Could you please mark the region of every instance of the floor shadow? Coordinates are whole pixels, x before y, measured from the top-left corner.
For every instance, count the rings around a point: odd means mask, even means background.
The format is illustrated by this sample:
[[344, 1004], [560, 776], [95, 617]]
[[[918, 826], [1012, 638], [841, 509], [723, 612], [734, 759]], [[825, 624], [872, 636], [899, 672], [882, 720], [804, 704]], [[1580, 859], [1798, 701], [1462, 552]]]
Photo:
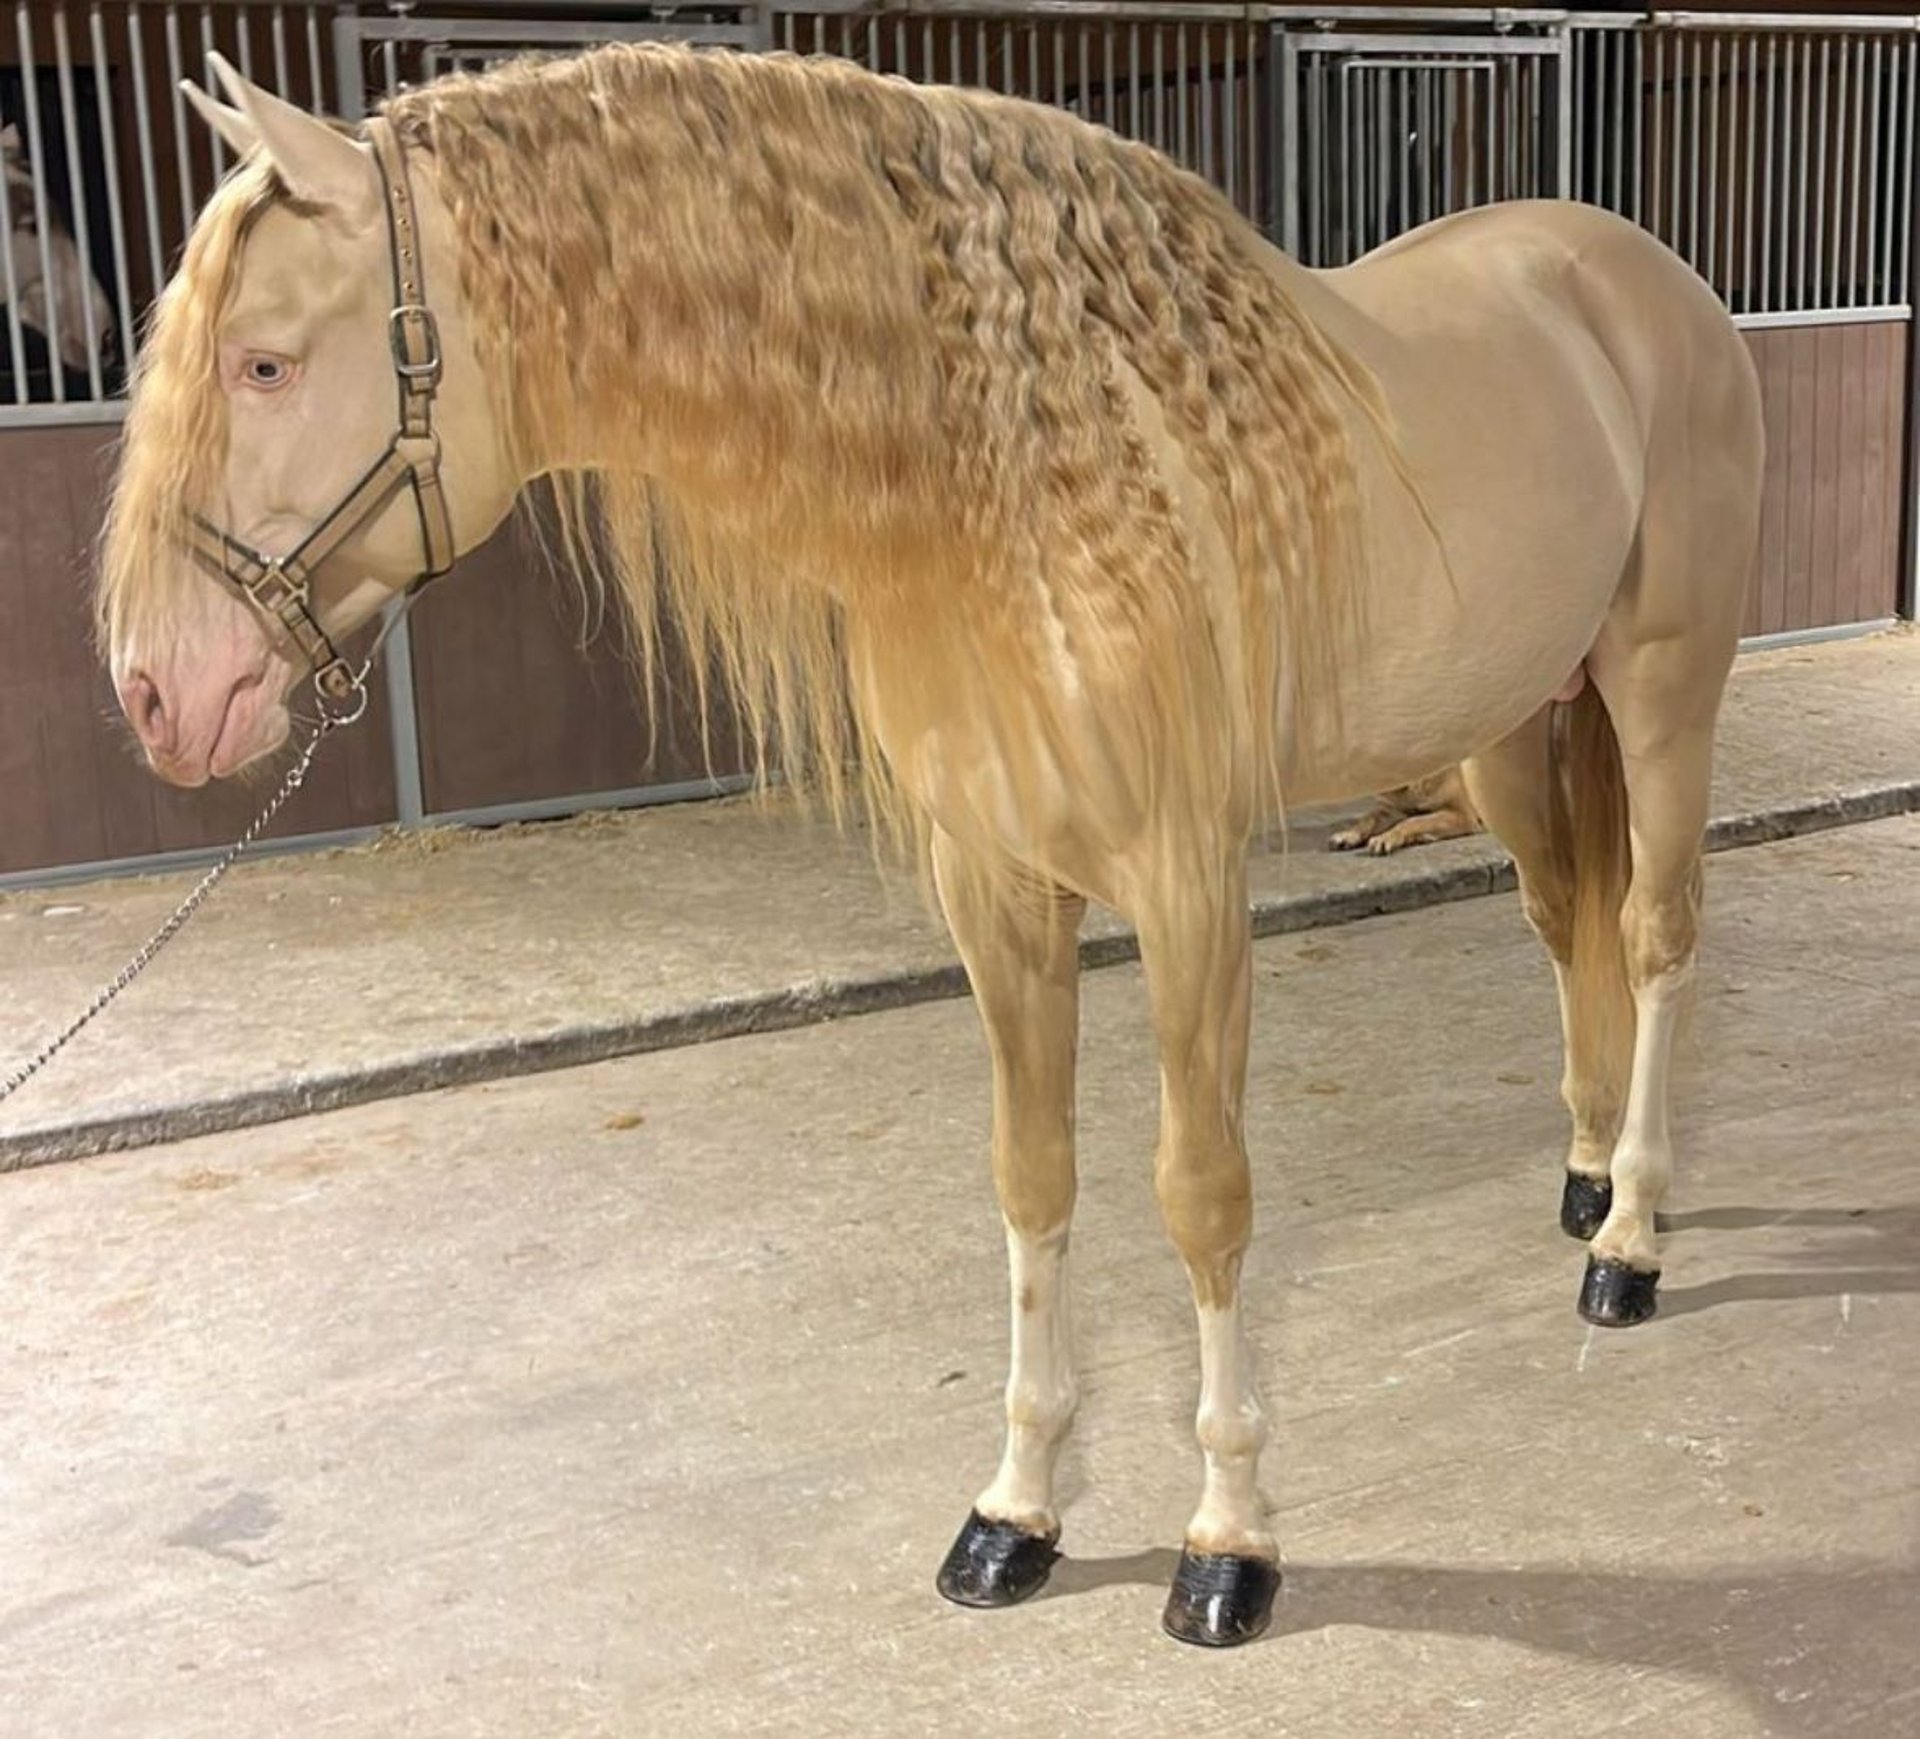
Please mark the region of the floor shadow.
[[1724, 1304], [1840, 1296], [1920, 1292], [1920, 1264], [1909, 1268], [1863, 1269], [1778, 1270], [1742, 1274], [1690, 1287], [1661, 1287], [1658, 1307], [1660, 1316], [1669, 1318], [1695, 1313]]
[[1119, 1585], [1141, 1585], [1165, 1589], [1170, 1585], [1180, 1560], [1179, 1551], [1169, 1548], [1151, 1548], [1130, 1555], [1106, 1558], [1078, 1558], [1066, 1555], [1054, 1567], [1043, 1598], [1068, 1596]]
[[[1492, 1639], [1609, 1666], [1710, 1677], [1726, 1683], [1751, 1704], [1765, 1731], [1784, 1739], [1827, 1739], [1840, 1730], [1889, 1735], [1920, 1730], [1920, 1668], [1913, 1645], [1915, 1612], [1920, 1612], [1920, 1569], [1871, 1565], [1786, 1568], [1776, 1564], [1700, 1578], [1544, 1568], [1489, 1568], [1415, 1564], [1289, 1564], [1266, 1649], [1337, 1626], [1400, 1633]], [[1178, 1554], [1157, 1549], [1106, 1559], [1062, 1560], [1049, 1593], [1062, 1598], [1121, 1583], [1167, 1584]]]
[[1661, 1231], [1765, 1229], [1775, 1227], [1861, 1227], [1878, 1233], [1910, 1237], [1920, 1243], [1920, 1204], [1871, 1207], [1798, 1209], [1733, 1207], [1704, 1209], [1659, 1216]]
[[[1809, 1241], [1796, 1241], [1779, 1259], [1790, 1266], [1759, 1268], [1695, 1286], [1662, 1286], [1659, 1309], [1664, 1316], [1685, 1315], [1731, 1303], [1893, 1293], [1920, 1293], [1920, 1205], [1899, 1204], [1875, 1207], [1793, 1209], [1737, 1206], [1689, 1211], [1660, 1218], [1663, 1235], [1703, 1231], [1754, 1231], [1812, 1229], [1825, 1235]], [[1669, 1275], [1685, 1264], [1669, 1264]]]

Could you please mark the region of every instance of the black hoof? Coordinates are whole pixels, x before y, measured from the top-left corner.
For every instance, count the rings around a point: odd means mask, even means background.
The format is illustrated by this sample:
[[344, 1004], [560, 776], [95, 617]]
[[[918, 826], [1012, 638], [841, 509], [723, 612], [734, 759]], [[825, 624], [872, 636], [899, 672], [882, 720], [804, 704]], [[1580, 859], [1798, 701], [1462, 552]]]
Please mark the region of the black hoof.
[[1267, 1629], [1281, 1578], [1278, 1565], [1263, 1559], [1219, 1554], [1201, 1554], [1184, 1549], [1162, 1619], [1165, 1631], [1179, 1641], [1206, 1647], [1230, 1647], [1253, 1640]]
[[1659, 1271], [1640, 1271], [1618, 1261], [1589, 1257], [1578, 1305], [1579, 1316], [1591, 1324], [1613, 1327], [1630, 1326], [1651, 1319], [1657, 1311], [1656, 1293]]
[[1007, 1522], [988, 1519], [973, 1510], [957, 1536], [935, 1579], [938, 1592], [950, 1601], [967, 1607], [989, 1608], [1013, 1605], [1028, 1598], [1043, 1586], [1057, 1557], [1056, 1535], [1035, 1535]]
[[1561, 1229], [1570, 1236], [1583, 1241], [1589, 1240], [1597, 1233], [1610, 1211], [1613, 1190], [1609, 1180], [1592, 1178], [1582, 1173], [1566, 1171], [1564, 1177], [1560, 1217]]

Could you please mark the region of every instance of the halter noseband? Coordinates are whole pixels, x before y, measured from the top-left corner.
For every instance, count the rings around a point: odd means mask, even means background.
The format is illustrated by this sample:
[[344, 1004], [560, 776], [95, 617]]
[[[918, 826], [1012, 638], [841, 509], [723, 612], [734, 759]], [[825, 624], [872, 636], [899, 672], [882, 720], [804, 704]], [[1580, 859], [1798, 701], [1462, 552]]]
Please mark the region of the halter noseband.
[[199, 514], [192, 514], [188, 548], [194, 560], [274, 621], [307, 658], [318, 693], [334, 701], [346, 700], [357, 684], [356, 674], [323, 629], [313, 609], [312, 575], [339, 547], [377, 518], [405, 488], [410, 487], [419, 521], [424, 566], [406, 588], [408, 595], [449, 570], [457, 554], [439, 467], [441, 448], [432, 423], [432, 406], [443, 370], [437, 324], [426, 302], [420, 240], [403, 148], [385, 118], [374, 118], [364, 128], [378, 167], [388, 223], [394, 295], [387, 329], [398, 392], [398, 426], [381, 455], [289, 554], [277, 557], [255, 550]]

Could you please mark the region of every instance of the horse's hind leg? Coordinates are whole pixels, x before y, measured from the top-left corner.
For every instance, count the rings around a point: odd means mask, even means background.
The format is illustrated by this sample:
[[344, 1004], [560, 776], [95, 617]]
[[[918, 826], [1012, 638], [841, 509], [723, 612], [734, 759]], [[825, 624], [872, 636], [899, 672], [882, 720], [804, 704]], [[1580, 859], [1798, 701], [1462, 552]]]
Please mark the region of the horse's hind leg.
[[1673, 647], [1594, 658], [1595, 677], [1613, 718], [1627, 794], [1631, 875], [1619, 921], [1625, 968], [1635, 1013], [1632, 1063], [1621, 1126], [1610, 1164], [1611, 1201], [1604, 1221], [1591, 1240], [1579, 1311], [1588, 1321], [1609, 1326], [1625, 1326], [1654, 1315], [1660, 1267], [1654, 1218], [1674, 1174], [1669, 1117], [1671, 1058], [1697, 951], [1703, 842], [1708, 813], [1713, 728], [1726, 663], [1710, 653], [1690, 675], [1676, 680]]
[[1251, 1229], [1251, 1183], [1242, 1130], [1250, 999], [1251, 940], [1243, 864], [1237, 855], [1196, 852], [1188, 864], [1161, 872], [1135, 912], [1161, 1057], [1161, 1122], [1155, 1169], [1156, 1192], [1169, 1233], [1186, 1265], [1198, 1313], [1202, 1371], [1196, 1430], [1204, 1458], [1205, 1483], [1165, 1611], [1164, 1627], [1179, 1640], [1216, 1647], [1247, 1641], [1266, 1629], [1279, 1579], [1277, 1550], [1257, 1487], [1257, 1462], [1266, 1434], [1241, 1321], [1240, 1272]]
[[[1554, 789], [1558, 773], [1553, 710], [1544, 707], [1517, 730], [1464, 764], [1461, 771], [1474, 806], [1515, 860], [1523, 912], [1553, 962], [1565, 1046], [1561, 1091], [1573, 1124], [1562, 1184], [1560, 1223], [1570, 1235], [1586, 1240], [1601, 1226], [1609, 1204], [1609, 1162], [1619, 1123], [1632, 1016], [1618, 987], [1618, 966], [1591, 947], [1577, 947], [1577, 868], [1564, 805]], [[1606, 924], [1615, 923], [1617, 904], [1603, 914]]]
[[1629, 1086], [1611, 1166], [1611, 1204], [1591, 1244], [1579, 1310], [1592, 1323], [1626, 1326], [1654, 1314], [1659, 1265], [1654, 1219], [1674, 1172], [1669, 1112], [1671, 1054], [1695, 964], [1714, 734], [1757, 534], [1757, 406], [1723, 430], [1695, 437], [1685, 456], [1652, 471], [1674, 482], [1649, 502], [1635, 563], [1587, 661], [1594, 685], [1605, 702], [1624, 783], [1629, 879], [1618, 923], [1624, 970], [1636, 1014]]
[[1007, 1234], [1012, 1300], [1011, 1361], [1005, 1396], [1008, 1429], [998, 1475], [977, 1500], [938, 1573], [937, 1587], [949, 1599], [968, 1606], [1004, 1606], [1025, 1598], [1045, 1583], [1056, 1555], [1059, 1521], [1053, 1498], [1053, 1470], [1076, 1403], [1066, 1284], [1068, 1229], [1075, 1196], [1073, 1133], [1080, 899], [1039, 880], [1011, 882], [964, 857], [945, 835], [935, 835], [934, 865], [942, 906], [970, 979], [990, 1048], [993, 1076], [992, 1169]]

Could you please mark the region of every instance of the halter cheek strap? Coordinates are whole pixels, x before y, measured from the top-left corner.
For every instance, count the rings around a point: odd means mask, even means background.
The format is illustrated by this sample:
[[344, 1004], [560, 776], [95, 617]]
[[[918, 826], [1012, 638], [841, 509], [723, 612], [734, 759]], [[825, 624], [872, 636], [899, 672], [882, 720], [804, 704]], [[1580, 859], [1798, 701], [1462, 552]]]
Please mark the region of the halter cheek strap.
[[318, 621], [313, 602], [312, 576], [338, 548], [376, 520], [402, 492], [410, 489], [419, 525], [423, 566], [406, 587], [408, 597], [450, 569], [457, 554], [440, 469], [440, 447], [431, 412], [444, 367], [436, 321], [426, 301], [420, 237], [403, 148], [384, 117], [367, 121], [365, 131], [379, 172], [387, 220], [393, 294], [387, 334], [398, 393], [397, 428], [381, 455], [289, 554], [275, 557], [257, 550], [197, 513], [191, 517], [188, 541], [192, 559], [276, 623], [307, 660], [320, 695], [339, 702], [352, 693], [356, 675]]

